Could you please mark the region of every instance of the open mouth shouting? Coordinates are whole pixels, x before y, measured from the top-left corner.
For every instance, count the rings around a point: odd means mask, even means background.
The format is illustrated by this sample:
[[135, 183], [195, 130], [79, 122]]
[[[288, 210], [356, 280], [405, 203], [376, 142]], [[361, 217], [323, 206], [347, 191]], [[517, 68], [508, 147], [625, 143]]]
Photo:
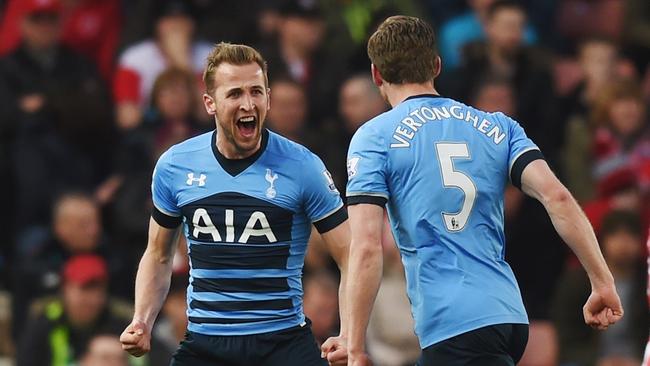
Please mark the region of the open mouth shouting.
[[255, 136], [257, 128], [258, 121], [256, 116], [245, 116], [239, 118], [236, 122], [236, 127], [242, 137], [247, 138], [251, 138]]

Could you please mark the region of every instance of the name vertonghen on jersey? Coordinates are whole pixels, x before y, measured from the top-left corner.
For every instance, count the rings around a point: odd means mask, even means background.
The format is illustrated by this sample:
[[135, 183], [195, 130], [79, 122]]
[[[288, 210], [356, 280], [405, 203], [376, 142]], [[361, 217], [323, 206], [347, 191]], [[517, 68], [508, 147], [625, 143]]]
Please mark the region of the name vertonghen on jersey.
[[460, 105], [454, 105], [448, 108], [446, 107], [431, 107], [423, 106], [410, 112], [408, 117], [402, 119], [395, 129], [392, 137], [393, 141], [390, 146], [392, 148], [407, 148], [411, 147], [410, 141], [414, 138], [420, 127], [429, 122], [437, 120], [440, 121], [452, 118], [464, 122], [469, 123], [479, 132], [491, 138], [494, 143], [498, 145], [505, 139], [506, 134], [500, 130], [499, 126], [491, 122], [484, 118], [479, 122], [479, 116], [474, 114], [468, 109]]

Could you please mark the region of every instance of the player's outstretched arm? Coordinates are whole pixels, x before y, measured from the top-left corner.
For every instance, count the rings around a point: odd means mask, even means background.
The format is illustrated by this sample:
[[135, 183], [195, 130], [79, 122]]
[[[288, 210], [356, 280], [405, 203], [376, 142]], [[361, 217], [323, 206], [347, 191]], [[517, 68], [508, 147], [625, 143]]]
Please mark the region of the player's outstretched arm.
[[323, 357], [327, 358], [330, 365], [347, 365], [347, 359], [347, 291], [346, 287], [348, 275], [348, 263], [350, 243], [350, 232], [349, 221], [347, 220], [336, 227], [322, 234], [323, 241], [327, 247], [330, 254], [337, 264], [341, 274], [339, 288], [339, 311], [341, 324], [339, 336], [330, 338], [324, 342], [321, 348]]
[[365, 352], [365, 337], [371, 311], [381, 282], [383, 262], [381, 238], [384, 223], [383, 208], [373, 204], [359, 204], [348, 207], [351, 232], [350, 257], [349, 261], [347, 289], [348, 293], [348, 338], [349, 366], [369, 365], [369, 359]]
[[558, 180], [544, 160], [535, 160], [523, 169], [521, 180], [522, 184], [522, 190], [542, 203], [549, 215], [556, 230], [577, 256], [588, 274], [591, 284], [592, 292], [583, 309], [585, 322], [594, 328], [605, 329], [610, 325], [616, 323], [623, 315], [623, 309], [615, 287], [613, 276], [609, 270], [600, 250], [595, 234], [589, 222], [579, 206], [566, 187]]
[[120, 337], [123, 349], [135, 356], [141, 356], [150, 350], [151, 331], [155, 320], [161, 308], [169, 289], [172, 271], [172, 263], [178, 230], [162, 227], [154, 220], [150, 218], [148, 245], [142, 257], [137, 273], [135, 287], [135, 310], [132, 322], [123, 332]]

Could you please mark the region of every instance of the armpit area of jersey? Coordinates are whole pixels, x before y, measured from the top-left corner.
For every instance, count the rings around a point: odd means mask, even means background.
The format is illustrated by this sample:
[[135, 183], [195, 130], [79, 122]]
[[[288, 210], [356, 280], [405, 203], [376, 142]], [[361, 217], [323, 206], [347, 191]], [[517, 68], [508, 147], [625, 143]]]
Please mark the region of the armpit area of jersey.
[[510, 178], [513, 185], [520, 189], [521, 189], [521, 178], [524, 168], [533, 161], [540, 159], [545, 160], [543, 155], [540, 150], [534, 149], [527, 151], [520, 155], [513, 164], [510, 174]]
[[151, 215], [152, 217], [160, 226], [171, 229], [178, 227], [182, 222], [182, 216], [170, 216], [162, 212], [155, 207], [153, 207]]
[[387, 199], [381, 196], [367, 195], [357, 195], [353, 196], [347, 196], [347, 205], [366, 204], [374, 204], [379, 206], [383, 208], [387, 204]]
[[326, 217], [313, 223], [316, 228], [320, 234], [325, 233], [333, 229], [342, 223], [348, 218], [347, 211], [343, 205], [338, 210]]

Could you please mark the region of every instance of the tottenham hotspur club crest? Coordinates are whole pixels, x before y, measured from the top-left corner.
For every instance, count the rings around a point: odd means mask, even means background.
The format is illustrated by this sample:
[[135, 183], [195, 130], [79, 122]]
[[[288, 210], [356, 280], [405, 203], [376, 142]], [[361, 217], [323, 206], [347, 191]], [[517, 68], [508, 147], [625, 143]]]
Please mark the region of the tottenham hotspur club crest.
[[274, 173], [270, 169], [266, 169], [266, 173], [265, 178], [267, 182], [271, 185], [267, 188], [266, 192], [266, 196], [269, 198], [273, 198], [275, 197], [277, 193], [275, 189], [274, 188], [274, 183], [278, 176], [277, 174], [272, 174]]

